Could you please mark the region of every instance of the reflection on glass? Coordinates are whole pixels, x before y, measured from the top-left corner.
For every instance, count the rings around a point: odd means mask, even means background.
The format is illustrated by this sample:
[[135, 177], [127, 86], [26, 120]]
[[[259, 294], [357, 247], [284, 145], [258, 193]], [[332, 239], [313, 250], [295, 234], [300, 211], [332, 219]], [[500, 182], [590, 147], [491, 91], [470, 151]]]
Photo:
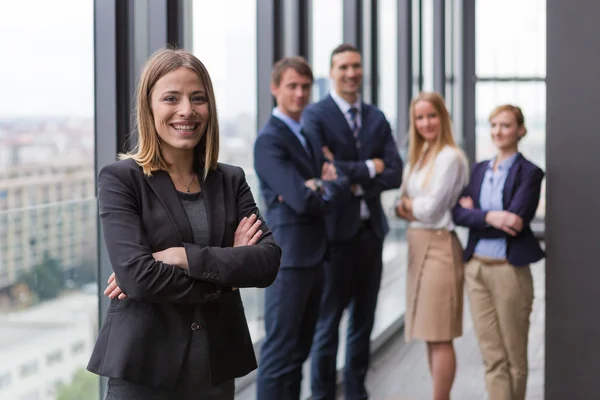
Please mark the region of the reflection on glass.
[[427, 91], [434, 91], [434, 0], [421, 0], [422, 14], [421, 12], [422, 36], [422, 61], [423, 85], [422, 90]]
[[329, 0], [325, 1], [314, 1], [312, 4], [312, 41], [311, 46], [312, 50], [311, 59], [311, 64], [315, 80], [312, 93], [313, 101], [317, 101], [324, 97], [329, 91], [331, 86], [329, 77], [330, 65], [330, 56], [332, 51], [343, 42], [343, 4], [342, 0]]
[[[488, 159], [494, 156], [495, 150], [490, 137], [490, 126], [488, 120], [489, 113], [497, 106], [503, 104], [511, 104], [521, 107], [525, 118], [525, 122], [528, 132], [519, 145], [520, 151], [529, 159], [545, 171], [546, 161], [545, 157], [546, 129], [545, 125], [546, 117], [546, 87], [544, 82], [508, 83], [495, 83], [481, 82], [476, 85], [476, 97], [477, 101], [476, 116], [476, 138], [477, 150], [476, 155], [478, 160]], [[539, 217], [545, 215], [545, 183], [542, 188], [542, 194], [538, 213]]]
[[[98, 397], [98, 378], [85, 370], [98, 328], [97, 257], [97, 208], [95, 194], [93, 96], [94, 84], [93, 1], [45, 0], [30, 0], [0, 4], [0, 53], [10, 54], [13, 61], [0, 64], [0, 91], [5, 94], [0, 100], [0, 398], [22, 400], [84, 399]], [[31, 62], [32, 57], [43, 62], [44, 68], [40, 70], [39, 63]], [[25, 23], [14, 15], [28, 15]], [[69, 8], [69, 15], [55, 11]]]
[[477, 76], [545, 76], [546, 72], [546, 0], [530, 0], [526, 1], [512, 0], [501, 1], [491, 0], [478, 0], [476, 6], [476, 70]]
[[[257, 202], [259, 195], [258, 181], [253, 169], [253, 154], [252, 150], [257, 131], [256, 68], [257, 30], [256, 19], [257, 1], [233, 0], [220, 2], [209, 0], [194, 0], [193, 5], [193, 52], [205, 65], [210, 73], [216, 96], [220, 127], [220, 150], [219, 161], [243, 167], [248, 181]], [[241, 290], [250, 331], [254, 342], [259, 341], [264, 335], [262, 290], [251, 288]]]

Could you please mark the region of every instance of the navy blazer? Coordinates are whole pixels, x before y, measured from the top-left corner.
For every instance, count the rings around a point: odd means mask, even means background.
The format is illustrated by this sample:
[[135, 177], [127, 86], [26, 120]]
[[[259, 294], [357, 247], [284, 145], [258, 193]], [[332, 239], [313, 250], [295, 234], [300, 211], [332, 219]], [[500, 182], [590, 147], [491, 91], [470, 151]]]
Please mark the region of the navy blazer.
[[505, 238], [507, 242], [507, 259], [513, 266], [525, 266], [542, 259], [545, 255], [531, 229], [530, 224], [535, 215], [540, 199], [541, 185], [545, 174], [542, 170], [519, 153], [508, 173], [503, 190], [503, 209], [518, 215], [523, 219], [524, 226], [522, 231], [514, 237], [501, 230], [489, 226], [485, 221], [486, 212], [480, 209], [479, 199], [485, 173], [490, 161], [488, 160], [478, 163], [473, 167], [470, 181], [460, 197], [469, 196], [473, 199], [474, 209], [466, 209], [457, 204], [453, 210], [453, 219], [456, 224], [470, 228], [467, 246], [464, 252], [464, 260], [469, 261], [473, 255], [476, 244], [480, 239]]
[[[306, 132], [316, 141], [330, 149], [335, 158], [334, 163], [337, 169], [347, 175], [351, 184], [360, 184], [365, 191], [364, 198], [369, 209], [371, 225], [376, 235], [382, 240], [389, 230], [387, 220], [380, 201], [380, 195], [382, 191], [401, 187], [403, 164], [391, 132], [391, 128], [383, 113], [373, 105], [361, 103], [361, 128], [358, 135], [361, 147], [357, 148], [356, 140], [343, 113], [330, 95], [322, 100], [308, 107], [303, 114], [303, 120]], [[328, 238], [333, 242], [349, 240], [357, 234], [360, 226], [360, 197], [352, 196], [326, 217]], [[365, 161], [374, 158], [381, 158], [385, 165], [385, 171], [371, 179]]]
[[[314, 178], [320, 178], [322, 166], [325, 161], [320, 148], [307, 137], [307, 144], [313, 156], [309, 155], [299, 140], [286, 124], [277, 117], [272, 116], [258, 135], [254, 148], [254, 166], [259, 179], [261, 192], [267, 208], [266, 219], [276, 241], [282, 250], [281, 267], [312, 267], [322, 262], [327, 248], [326, 234], [323, 214], [334, 207], [337, 202], [351, 196], [348, 179], [342, 176], [335, 181], [323, 182], [328, 196], [324, 198], [321, 193], [313, 191], [305, 186], [305, 181]], [[283, 203], [278, 200], [279, 196], [283, 197]]]

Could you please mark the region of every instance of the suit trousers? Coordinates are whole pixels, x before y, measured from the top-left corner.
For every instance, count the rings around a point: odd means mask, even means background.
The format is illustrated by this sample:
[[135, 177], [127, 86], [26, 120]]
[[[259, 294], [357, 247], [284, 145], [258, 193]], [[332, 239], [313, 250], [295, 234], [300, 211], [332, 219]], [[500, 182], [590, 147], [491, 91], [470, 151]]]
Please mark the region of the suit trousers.
[[323, 294], [311, 358], [311, 383], [313, 400], [328, 400], [336, 398], [336, 383], [337, 371], [336, 366], [339, 337], [339, 326], [344, 310], [348, 307], [349, 316], [344, 373], [344, 395], [347, 400], [368, 399], [365, 383], [370, 357], [370, 339], [375, 317], [375, 313], [382, 272], [382, 255], [383, 241], [367, 226], [362, 228], [356, 236], [347, 242], [331, 244], [329, 256], [325, 264], [325, 274]]
[[318, 313], [323, 281], [323, 266], [320, 264], [314, 267], [281, 268], [274, 283], [265, 290], [265, 325], [266, 335], [261, 350], [257, 381], [257, 399], [264, 400], [297, 400], [300, 396], [303, 364], [308, 357], [313, 339]]
[[525, 400], [528, 372], [528, 361], [527, 357], [528, 337], [533, 299], [533, 282], [530, 267], [515, 267], [505, 261], [493, 260], [475, 256], [466, 265], [465, 277], [469, 298], [470, 308], [484, 363], [486, 386], [490, 400]]

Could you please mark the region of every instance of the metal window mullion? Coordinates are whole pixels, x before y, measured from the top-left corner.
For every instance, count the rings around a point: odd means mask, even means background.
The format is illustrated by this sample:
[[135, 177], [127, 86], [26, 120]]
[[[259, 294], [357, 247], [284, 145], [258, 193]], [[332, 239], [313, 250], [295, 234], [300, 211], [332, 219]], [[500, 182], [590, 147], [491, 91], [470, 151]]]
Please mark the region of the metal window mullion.
[[412, 0], [399, 0], [397, 14], [398, 37], [397, 44], [397, 56], [398, 60], [397, 69], [397, 80], [398, 84], [397, 97], [398, 110], [397, 119], [397, 129], [396, 136], [398, 145], [403, 146], [406, 140], [409, 122], [409, 109], [412, 96], [413, 78], [413, 59], [412, 39], [413, 34], [412, 7]]
[[445, 94], [446, 78], [445, 74], [446, 66], [446, 50], [445, 52], [446, 44], [445, 38], [446, 34], [445, 29], [446, 25], [445, 14], [445, 0], [434, 0], [433, 13], [434, 45], [434, 54], [433, 58], [434, 62], [434, 90], [444, 96]]
[[464, 146], [466, 154], [471, 162], [475, 162], [476, 158], [476, 138], [475, 131], [476, 117], [475, 92], [476, 88], [475, 51], [475, 0], [462, 0], [462, 32], [461, 36], [462, 40], [462, 67], [461, 78], [463, 102], [462, 115], [462, 126], [464, 137]]
[[274, 62], [280, 57], [279, 50], [278, 40], [281, 36], [281, 27], [276, 16], [276, 12], [278, 8], [278, 0], [257, 0], [257, 71], [257, 133], [264, 126], [269, 118], [274, 104], [273, 98], [270, 91], [271, 69]]

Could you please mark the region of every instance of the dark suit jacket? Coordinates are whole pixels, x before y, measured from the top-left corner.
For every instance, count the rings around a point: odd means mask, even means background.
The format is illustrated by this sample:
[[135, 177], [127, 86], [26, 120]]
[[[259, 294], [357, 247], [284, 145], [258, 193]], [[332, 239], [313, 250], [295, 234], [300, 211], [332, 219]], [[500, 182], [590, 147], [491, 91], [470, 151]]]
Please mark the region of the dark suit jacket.
[[[310, 157], [298, 139], [285, 123], [276, 117], [272, 116], [258, 135], [254, 148], [254, 157], [255, 169], [260, 181], [260, 187], [267, 208], [266, 218], [276, 240], [282, 250], [281, 267], [312, 267], [322, 262], [327, 248], [327, 242], [323, 214], [334, 207], [338, 201], [348, 198], [351, 194], [347, 178], [339, 177], [337, 181], [323, 182], [328, 196], [311, 190], [305, 186], [304, 181], [320, 177], [324, 159], [320, 148], [307, 137], [307, 143], [314, 157]], [[283, 202], [278, 201], [278, 196], [283, 196]]]
[[456, 224], [470, 228], [468, 242], [464, 255], [465, 262], [470, 260], [473, 255], [476, 244], [480, 239], [489, 238], [505, 238], [507, 242], [507, 260], [514, 266], [524, 266], [544, 258], [545, 254], [530, 228], [530, 223], [534, 216], [539, 203], [541, 186], [545, 174], [540, 168], [526, 159], [519, 153], [509, 172], [503, 188], [503, 209], [518, 215], [523, 219], [524, 227], [520, 233], [514, 237], [501, 230], [489, 226], [485, 221], [486, 212], [480, 209], [479, 199], [485, 173], [490, 161], [485, 161], [475, 164], [472, 170], [471, 179], [461, 196], [470, 196], [474, 201], [474, 209], [466, 209], [457, 204], [453, 210], [453, 219]]
[[[329, 148], [334, 155], [336, 168], [344, 173], [352, 184], [360, 184], [365, 192], [364, 198], [369, 209], [372, 228], [378, 237], [383, 239], [389, 230], [387, 220], [380, 201], [381, 191], [397, 188], [401, 185], [403, 164], [391, 132], [391, 128], [383, 113], [374, 106], [365, 103], [361, 103], [361, 127], [358, 137], [361, 148], [357, 148], [356, 141], [345, 117], [330, 95], [309, 107], [303, 112], [303, 120], [306, 132], [317, 142]], [[330, 241], [346, 241], [357, 234], [360, 226], [360, 197], [353, 196], [327, 216], [327, 230]], [[385, 171], [371, 179], [364, 160], [379, 158], [385, 162]]]
[[[232, 291], [231, 287], [266, 287], [273, 282], [278, 272], [280, 252], [266, 224], [262, 224], [263, 236], [255, 246], [232, 247], [236, 228], [242, 218], [258, 211], [241, 168], [219, 164], [216, 170], [211, 170], [202, 185], [209, 226], [210, 247], [194, 245], [191, 225], [168, 173], [156, 170], [151, 177], [145, 176], [134, 160], [129, 159], [108, 165], [101, 170], [98, 178], [100, 215], [107, 251], [120, 288], [129, 296], [124, 300], [112, 299], [88, 365], [88, 370], [104, 376], [114, 377], [158, 388], [174, 389], [190, 343], [195, 306], [202, 303], [209, 343], [211, 375], [213, 384], [244, 375], [256, 368], [256, 361], [239, 291]], [[189, 272], [153, 259], [152, 253], [180, 245], [185, 247], [190, 268]]]

